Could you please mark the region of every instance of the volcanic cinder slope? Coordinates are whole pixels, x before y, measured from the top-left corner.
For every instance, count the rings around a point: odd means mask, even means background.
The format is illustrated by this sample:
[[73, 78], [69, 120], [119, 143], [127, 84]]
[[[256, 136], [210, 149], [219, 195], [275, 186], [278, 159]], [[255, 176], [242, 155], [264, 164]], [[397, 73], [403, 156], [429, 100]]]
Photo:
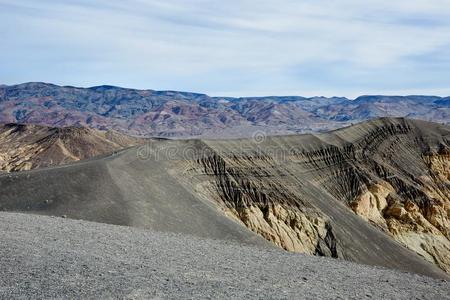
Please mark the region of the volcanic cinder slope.
[[108, 154], [127, 147], [144, 143], [143, 139], [128, 136], [112, 131], [102, 131], [81, 127], [71, 127], [59, 128], [34, 125], [14, 124], [0, 125], [0, 171], [18, 171], [63, 164], [86, 159], [101, 155]]
[[270, 137], [258, 136], [254, 139], [224, 140], [172, 140], [150, 141], [147, 145], [124, 150], [114, 155], [64, 166], [0, 175], [0, 209], [58, 216], [165, 231], [185, 233], [204, 238], [224, 239], [263, 246], [269, 245], [268, 241], [290, 251], [333, 257], [360, 263], [387, 267], [445, 279], [450, 278], [443, 272], [449, 270], [449, 138], [450, 130], [449, 126], [421, 121], [383, 118], [363, 123], [326, 134]]
[[50, 217], [10, 213], [0, 213], [0, 262], [0, 298], [5, 299], [209, 299], [385, 299], [450, 299], [450, 282], [391, 270], [366, 266], [328, 258], [321, 258], [260, 247], [253, 247], [225, 241], [202, 239], [187, 235], [164, 233], [127, 227]]

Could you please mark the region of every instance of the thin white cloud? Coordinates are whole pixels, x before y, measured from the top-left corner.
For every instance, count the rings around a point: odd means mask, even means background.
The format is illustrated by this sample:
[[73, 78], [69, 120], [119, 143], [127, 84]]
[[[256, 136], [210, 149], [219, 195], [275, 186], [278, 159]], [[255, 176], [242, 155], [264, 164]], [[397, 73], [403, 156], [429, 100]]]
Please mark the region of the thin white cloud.
[[[450, 44], [450, 1], [442, 0], [418, 1], [367, 1], [345, 0], [340, 1], [310, 0], [256, 1], [178, 0], [90, 1], [84, 0], [62, 1], [0, 0], [0, 38], [9, 42], [0, 44], [0, 81], [6, 83], [36, 80], [76, 85], [113, 84], [144, 88], [193, 90], [214, 94], [223, 93], [235, 95], [263, 94], [324, 94], [351, 95], [362, 90], [375, 91], [446, 91], [448, 86], [442, 80], [443, 70], [431, 71], [426, 61], [438, 52], [450, 55], [450, 50], [446, 50]], [[436, 81], [422, 80], [426, 76], [436, 77]], [[395, 78], [391, 72], [397, 72], [403, 78]]]

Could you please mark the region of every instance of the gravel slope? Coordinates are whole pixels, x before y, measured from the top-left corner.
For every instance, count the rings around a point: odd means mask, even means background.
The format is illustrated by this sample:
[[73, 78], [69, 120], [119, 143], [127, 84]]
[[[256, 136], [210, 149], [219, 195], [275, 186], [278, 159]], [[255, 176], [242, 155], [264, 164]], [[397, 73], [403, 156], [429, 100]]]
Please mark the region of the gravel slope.
[[0, 298], [123, 298], [127, 299], [154, 298], [305, 298], [313, 299], [362, 298], [407, 299], [415, 298], [426, 299], [450, 299], [450, 283], [421, 276], [330, 259], [288, 253], [280, 250], [253, 246], [245, 246], [230, 242], [202, 239], [186, 235], [152, 232], [134, 228], [58, 218], [11, 213], [0, 213]]

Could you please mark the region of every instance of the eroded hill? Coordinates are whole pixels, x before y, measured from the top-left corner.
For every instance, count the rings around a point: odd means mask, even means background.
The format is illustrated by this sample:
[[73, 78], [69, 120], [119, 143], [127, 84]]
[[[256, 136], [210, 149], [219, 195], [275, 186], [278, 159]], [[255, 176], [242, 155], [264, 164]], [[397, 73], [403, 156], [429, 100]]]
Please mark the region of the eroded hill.
[[146, 145], [130, 149], [113, 156], [81, 162], [63, 167], [0, 175], [0, 208], [7, 211], [18, 211], [70, 217], [108, 223], [192, 234], [203, 237], [234, 240], [264, 245], [262, 237], [287, 250], [317, 255], [334, 257], [371, 265], [378, 265], [448, 279], [440, 269], [448, 272], [450, 264], [449, 229], [450, 183], [449, 165], [450, 127], [428, 122], [385, 118], [367, 122], [325, 134], [292, 136], [260, 137], [253, 139], [225, 140], [173, 140], [151, 141]]
[[58, 165], [94, 157], [100, 155], [109, 154], [114, 151], [135, 145], [142, 144], [144, 140], [120, 134], [112, 131], [102, 131], [81, 127], [68, 127], [62, 128], [33, 125], [10, 124], [0, 125], [0, 171], [18, 171]]
[[[330, 206], [344, 206], [351, 209], [369, 223], [427, 260], [450, 273], [450, 127], [425, 122], [400, 119], [380, 119], [322, 135], [275, 137], [258, 144], [256, 153], [250, 141], [240, 141], [237, 148], [231, 142], [210, 141], [206, 142], [214, 154], [198, 160], [190, 172], [208, 177], [193, 189], [216, 200], [229, 213], [249, 228], [287, 250], [345, 258], [353, 256], [347, 249], [352, 246], [343, 244], [342, 232], [345, 215], [337, 215], [330, 210]], [[374, 248], [378, 246], [373, 236], [368, 236]], [[243, 152], [239, 148], [248, 150]]]

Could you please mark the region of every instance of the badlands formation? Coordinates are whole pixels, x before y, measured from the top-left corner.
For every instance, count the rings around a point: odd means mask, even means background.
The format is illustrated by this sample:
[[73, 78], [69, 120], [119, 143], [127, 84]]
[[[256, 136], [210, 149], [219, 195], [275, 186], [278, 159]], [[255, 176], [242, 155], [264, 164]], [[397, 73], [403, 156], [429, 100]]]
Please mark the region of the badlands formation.
[[71, 162], [90, 158], [96, 156], [108, 154], [121, 149], [135, 145], [142, 144], [143, 140], [124, 135], [113, 131], [102, 131], [80, 127], [70, 127], [60, 128], [35, 125], [15, 124], [0, 125], [0, 171], [19, 171], [64, 164]]

